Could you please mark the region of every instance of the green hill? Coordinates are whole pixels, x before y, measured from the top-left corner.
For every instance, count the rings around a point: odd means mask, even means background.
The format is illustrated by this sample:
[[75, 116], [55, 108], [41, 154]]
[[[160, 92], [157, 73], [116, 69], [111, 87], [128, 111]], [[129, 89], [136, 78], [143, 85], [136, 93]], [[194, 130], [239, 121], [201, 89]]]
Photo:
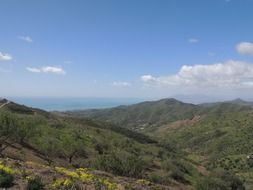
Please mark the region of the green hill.
[[204, 168], [208, 171], [214, 172], [221, 169], [231, 172], [239, 176], [241, 180], [245, 182], [247, 189], [253, 189], [253, 183], [252, 179], [253, 171], [253, 154], [252, 150], [253, 144], [252, 136], [253, 126], [253, 111], [251, 103], [238, 99], [231, 101], [197, 105], [183, 103], [173, 99], [165, 99], [160, 101], [146, 102], [130, 106], [126, 106], [102, 110], [91, 110], [79, 112], [68, 112], [69, 115], [80, 117], [85, 117], [108, 121], [120, 126], [140, 131], [160, 141], [166, 142], [171, 150], [179, 150], [183, 152], [186, 159]]
[[247, 189], [253, 189], [253, 183], [252, 179], [253, 171], [252, 158], [251, 156], [253, 152], [253, 141], [252, 137], [253, 127], [253, 110], [249, 107], [242, 106], [230, 103], [223, 103], [211, 107], [207, 113], [203, 115], [196, 121], [188, 125], [182, 122], [176, 126], [172, 124], [168, 124], [167, 126], [163, 126], [158, 130], [156, 131], [156, 135], [166, 139], [170, 139], [171, 142], [176, 142], [177, 148], [188, 152], [188, 158], [204, 166], [210, 170], [221, 168], [236, 173], [247, 185]]
[[102, 121], [106, 121], [128, 129], [139, 130], [156, 128], [160, 126], [169, 122], [186, 119], [191, 119], [197, 114], [202, 111], [198, 106], [181, 102], [175, 99], [161, 99], [163, 100], [146, 102], [128, 106], [121, 106], [114, 108], [109, 109], [93, 110], [75, 111], [71, 112], [67, 112], [67, 114], [78, 117], [87, 118], [91, 118]]
[[203, 190], [221, 189], [226, 190], [243, 190], [245, 185], [250, 190], [252, 186], [252, 151], [253, 140], [251, 140], [253, 119], [251, 107], [228, 103], [223, 103], [207, 107], [203, 106], [183, 103], [173, 99], [164, 99], [159, 101], [142, 103], [130, 106], [121, 106], [113, 109], [93, 110], [81, 112], [51, 113], [41, 110], [28, 107], [4, 100], [0, 106], [0, 187], [10, 187], [14, 189], [27, 189], [29, 185], [44, 186], [44, 189], [78, 189], [85, 188], [97, 190], [148, 189], [161, 189], [184, 190], [190, 189]]
[[[90, 173], [95, 176], [90, 183], [95, 187], [96, 183], [101, 186], [94, 189], [111, 189], [104, 187], [100, 179], [96, 174], [96, 170], [107, 172], [105, 179], [122, 186], [113, 189], [193, 189], [198, 179], [203, 175], [198, 169], [198, 165], [189, 161], [184, 158], [184, 153], [179, 150], [172, 150], [169, 145], [164, 142], [160, 142], [148, 136], [123, 128], [96, 120], [68, 117], [58, 115], [39, 110], [10, 102], [0, 109], [0, 151], [2, 167], [0, 164], [0, 187], [1, 185], [1, 175], [5, 179], [6, 171], [8, 167], [16, 171], [10, 175], [14, 175], [14, 184], [21, 184], [14, 187], [21, 190], [26, 182], [26, 177], [37, 175], [41, 177], [42, 181], [48, 189], [52, 188], [51, 184], [58, 180], [69, 180], [77, 185], [88, 185], [88, 182], [80, 180], [79, 177], [68, 176], [68, 173], [75, 171], [79, 168], [89, 168]], [[63, 167], [63, 171], [64, 176], [54, 169], [57, 167]], [[44, 170], [52, 178], [48, 179], [43, 173]], [[37, 165], [44, 165], [39, 171]], [[34, 166], [28, 166], [30, 162], [35, 163]], [[82, 175], [79, 173], [72, 175]]]

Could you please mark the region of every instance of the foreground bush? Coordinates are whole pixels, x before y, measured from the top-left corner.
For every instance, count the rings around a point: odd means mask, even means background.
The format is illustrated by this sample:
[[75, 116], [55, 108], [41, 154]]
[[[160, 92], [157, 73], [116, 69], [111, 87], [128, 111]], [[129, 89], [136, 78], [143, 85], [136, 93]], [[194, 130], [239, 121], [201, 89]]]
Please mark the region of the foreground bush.
[[13, 179], [14, 179], [12, 174], [5, 172], [7, 171], [1, 170], [0, 171], [0, 187], [5, 188], [11, 187], [13, 185], [12, 181], [13, 183]]

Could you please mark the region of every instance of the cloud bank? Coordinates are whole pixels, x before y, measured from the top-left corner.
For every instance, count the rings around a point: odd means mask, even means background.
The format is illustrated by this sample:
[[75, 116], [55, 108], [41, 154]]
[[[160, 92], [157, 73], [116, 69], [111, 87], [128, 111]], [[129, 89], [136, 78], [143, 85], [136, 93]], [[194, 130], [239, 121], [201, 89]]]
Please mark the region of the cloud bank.
[[207, 88], [229, 88], [233, 89], [236, 88], [253, 87], [253, 64], [248, 63], [240, 61], [235, 61], [231, 60], [223, 63], [219, 63], [207, 65], [197, 65], [191, 66], [185, 65], [180, 68], [179, 72], [174, 75], [156, 77], [151, 75], [145, 75], [141, 76], [141, 80], [146, 84], [156, 86], [171, 87], [175, 86], [182, 87]]
[[60, 67], [47, 66], [45, 67], [38, 68], [34, 67], [29, 67], [25, 68], [30, 72], [37, 73], [45, 73], [58, 74], [62, 74], [62, 75], [66, 74], [65, 70], [64, 69]]

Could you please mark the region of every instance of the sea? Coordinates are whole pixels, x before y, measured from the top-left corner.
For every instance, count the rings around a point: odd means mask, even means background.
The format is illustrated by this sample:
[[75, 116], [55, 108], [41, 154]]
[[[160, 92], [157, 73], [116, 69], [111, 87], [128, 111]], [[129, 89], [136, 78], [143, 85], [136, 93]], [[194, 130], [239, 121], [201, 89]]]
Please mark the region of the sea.
[[61, 98], [50, 98], [41, 98], [35, 97], [37, 98], [31, 97], [5, 97], [9, 100], [19, 104], [25, 105], [30, 107], [42, 109], [48, 111], [62, 111], [75, 110], [96, 109], [109, 108], [118, 106], [123, 105], [129, 105], [137, 103], [144, 101], [145, 100], [140, 99], [130, 98]]

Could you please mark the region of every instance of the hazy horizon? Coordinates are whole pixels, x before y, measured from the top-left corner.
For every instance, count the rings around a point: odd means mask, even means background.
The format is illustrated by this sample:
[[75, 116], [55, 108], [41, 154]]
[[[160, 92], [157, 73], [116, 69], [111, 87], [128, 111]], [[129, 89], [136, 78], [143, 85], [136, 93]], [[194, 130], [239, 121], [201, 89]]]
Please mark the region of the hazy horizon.
[[[186, 103], [198, 104], [207, 103], [211, 103], [227, 101], [232, 101], [241, 97], [230, 99], [221, 99], [217, 97], [215, 99], [211, 99], [207, 97], [203, 97], [197, 96], [199, 97], [183, 96], [177, 96], [175, 97], [153, 98], [142, 98], [144, 99], [138, 98], [112, 98], [106, 97], [108, 98], [96, 97], [2, 97], [19, 104], [25, 105], [30, 107], [42, 109], [48, 111], [66, 111], [75, 110], [96, 109], [113, 108], [113, 107], [129, 105], [135, 104], [147, 101], [157, 101], [161, 99], [169, 98], [173, 98]], [[241, 99], [247, 101], [252, 101], [252, 99]]]

